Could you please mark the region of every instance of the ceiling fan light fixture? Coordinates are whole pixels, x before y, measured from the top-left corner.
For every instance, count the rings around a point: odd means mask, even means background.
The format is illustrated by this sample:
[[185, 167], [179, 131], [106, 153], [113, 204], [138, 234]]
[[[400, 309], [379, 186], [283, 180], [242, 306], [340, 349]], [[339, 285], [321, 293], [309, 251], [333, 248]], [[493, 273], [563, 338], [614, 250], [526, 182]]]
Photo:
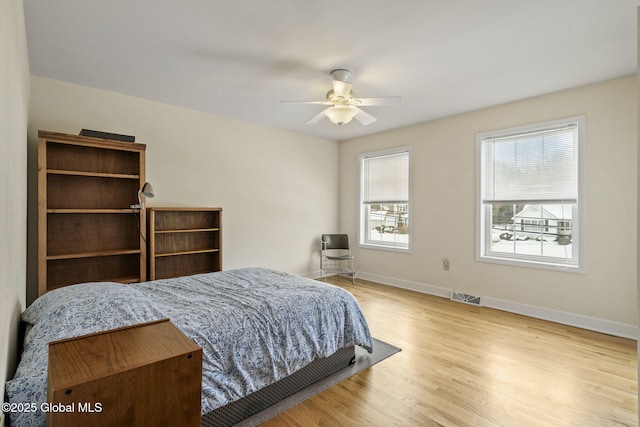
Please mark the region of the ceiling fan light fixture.
[[333, 123], [341, 126], [350, 122], [358, 112], [358, 108], [348, 105], [336, 105], [326, 110], [325, 114], [329, 119]]
[[401, 103], [401, 97], [397, 96], [378, 98], [356, 98], [351, 90], [352, 86], [350, 82], [351, 72], [345, 69], [338, 69], [331, 71], [332, 83], [332, 89], [327, 92], [325, 100], [317, 101], [280, 101], [284, 103], [313, 104], [329, 106], [305, 122], [308, 124], [315, 124], [327, 117], [331, 122], [340, 126], [347, 124], [354, 118], [360, 123], [365, 126], [373, 123], [377, 121], [376, 117], [357, 107], [366, 106], [376, 106], [397, 105]]

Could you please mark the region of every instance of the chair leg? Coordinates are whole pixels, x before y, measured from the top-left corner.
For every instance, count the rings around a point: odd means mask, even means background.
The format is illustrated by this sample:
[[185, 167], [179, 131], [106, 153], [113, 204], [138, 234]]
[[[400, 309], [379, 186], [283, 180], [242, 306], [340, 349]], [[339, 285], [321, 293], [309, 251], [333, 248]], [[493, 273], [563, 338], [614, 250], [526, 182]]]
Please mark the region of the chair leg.
[[356, 276], [355, 267], [355, 260], [351, 260], [351, 268], [352, 284], [355, 284], [355, 274]]

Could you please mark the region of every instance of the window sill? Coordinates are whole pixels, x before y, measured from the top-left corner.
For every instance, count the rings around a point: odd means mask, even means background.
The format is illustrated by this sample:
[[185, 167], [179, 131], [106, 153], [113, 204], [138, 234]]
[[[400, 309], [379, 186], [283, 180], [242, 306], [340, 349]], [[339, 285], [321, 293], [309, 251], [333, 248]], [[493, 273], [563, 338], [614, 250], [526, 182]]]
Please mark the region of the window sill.
[[398, 246], [392, 246], [379, 244], [367, 243], [359, 243], [357, 247], [368, 249], [381, 250], [394, 252], [407, 253], [411, 253], [411, 248], [405, 248]]
[[539, 269], [555, 271], [561, 272], [578, 273], [584, 274], [585, 272], [584, 267], [573, 265], [539, 261], [515, 259], [511, 258], [506, 258], [495, 256], [479, 256], [475, 259], [479, 262], [483, 262], [497, 264], [520, 267]]

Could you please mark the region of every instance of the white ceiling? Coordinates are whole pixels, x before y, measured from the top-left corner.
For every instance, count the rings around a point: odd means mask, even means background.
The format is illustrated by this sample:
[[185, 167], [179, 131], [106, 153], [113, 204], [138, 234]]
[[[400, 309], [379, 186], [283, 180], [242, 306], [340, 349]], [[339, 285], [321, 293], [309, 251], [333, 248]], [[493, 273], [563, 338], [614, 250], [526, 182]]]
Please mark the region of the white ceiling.
[[[268, 0], [24, 0], [30, 67], [33, 74], [336, 140], [342, 140], [520, 99], [636, 73], [637, 60], [636, 0]], [[402, 96], [403, 105], [391, 107], [362, 107], [379, 120], [366, 127], [355, 121], [341, 128], [325, 119], [313, 126], [304, 123], [322, 110], [324, 106], [280, 104], [281, 100], [322, 100], [331, 86], [330, 70], [345, 67], [352, 71], [353, 92], [359, 97]]]

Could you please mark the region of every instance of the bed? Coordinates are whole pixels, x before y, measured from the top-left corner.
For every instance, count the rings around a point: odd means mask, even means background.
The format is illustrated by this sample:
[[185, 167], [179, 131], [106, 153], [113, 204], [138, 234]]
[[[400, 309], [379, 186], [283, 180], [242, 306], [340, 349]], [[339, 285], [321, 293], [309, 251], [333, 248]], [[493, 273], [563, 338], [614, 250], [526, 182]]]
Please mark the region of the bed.
[[[201, 403], [203, 425], [234, 424], [237, 419], [251, 414], [234, 415], [238, 408], [246, 408], [247, 404], [237, 404], [245, 399], [262, 401], [266, 394], [278, 396], [280, 383], [287, 389], [300, 386], [300, 381], [313, 381], [342, 367], [343, 361], [351, 359], [355, 345], [372, 352], [372, 340], [367, 323], [354, 297], [348, 292], [336, 286], [268, 269], [248, 268], [126, 285], [108, 282], [78, 284], [54, 290], [38, 298], [21, 316], [30, 329], [25, 337], [23, 354], [15, 376], [5, 385], [9, 403], [46, 403], [47, 354], [48, 342], [169, 317], [173, 324], [203, 349], [203, 373]], [[45, 414], [38, 411], [32, 413], [10, 413], [11, 426], [44, 425]]]

